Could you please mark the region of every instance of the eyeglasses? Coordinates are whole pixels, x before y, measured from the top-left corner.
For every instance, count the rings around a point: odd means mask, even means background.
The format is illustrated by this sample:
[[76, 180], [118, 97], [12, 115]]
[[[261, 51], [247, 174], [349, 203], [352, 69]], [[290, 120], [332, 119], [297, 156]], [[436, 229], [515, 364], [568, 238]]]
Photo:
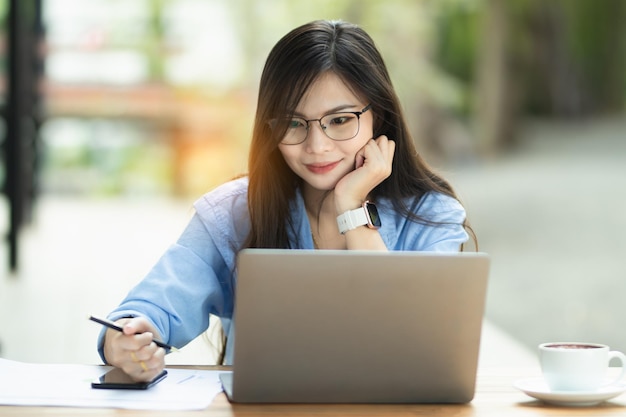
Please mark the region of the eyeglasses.
[[[358, 112], [342, 112], [329, 114], [319, 119], [306, 119], [299, 117], [294, 117], [287, 120], [288, 126], [285, 134], [280, 144], [291, 145], [295, 145], [303, 143], [307, 138], [310, 127], [310, 122], [319, 122], [321, 128], [327, 137], [336, 141], [342, 141], [352, 139], [358, 134], [360, 126], [360, 116], [371, 108], [371, 103]], [[271, 126], [275, 125], [275, 120], [270, 123]]]

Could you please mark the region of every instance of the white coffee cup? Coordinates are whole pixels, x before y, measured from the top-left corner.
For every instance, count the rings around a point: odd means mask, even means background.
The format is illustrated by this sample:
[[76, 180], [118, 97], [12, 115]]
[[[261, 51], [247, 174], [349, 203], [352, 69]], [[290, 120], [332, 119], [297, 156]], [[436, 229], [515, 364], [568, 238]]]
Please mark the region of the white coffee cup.
[[[611, 351], [607, 345], [593, 343], [571, 342], [552, 342], [539, 345], [539, 356], [543, 375], [551, 391], [595, 391], [601, 387], [613, 384], [622, 379], [626, 373], [626, 357], [623, 353], [616, 351]], [[621, 372], [617, 378], [607, 381], [607, 372], [609, 368], [609, 361], [613, 358], [618, 358], [621, 363]]]

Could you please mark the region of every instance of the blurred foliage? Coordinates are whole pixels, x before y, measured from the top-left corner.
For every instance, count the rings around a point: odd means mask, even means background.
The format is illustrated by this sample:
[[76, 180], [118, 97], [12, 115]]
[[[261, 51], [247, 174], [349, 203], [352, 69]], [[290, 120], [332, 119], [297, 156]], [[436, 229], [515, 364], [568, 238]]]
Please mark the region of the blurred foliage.
[[[87, 22], [78, 28], [95, 37], [95, 42], [72, 39], [60, 49], [76, 48], [81, 54], [91, 47], [97, 50], [133, 51], [144, 57], [147, 69], [144, 84], [157, 84], [171, 90], [184, 120], [167, 146], [179, 146], [168, 153], [161, 152], [162, 143], [149, 140], [154, 130], [144, 130], [144, 138], [110, 152], [101, 148], [94, 153], [97, 132], [88, 133], [82, 147], [72, 150], [52, 144], [48, 148], [48, 163], [60, 170], [91, 167], [117, 185], [103, 187], [108, 190], [123, 189], [122, 181], [129, 181], [123, 172], [144, 172], [162, 183], [160, 187], [149, 184], [148, 189], [181, 189], [183, 193], [198, 194], [244, 169], [259, 77], [267, 54], [277, 40], [294, 27], [313, 19], [342, 19], [362, 25], [373, 37], [385, 58], [419, 148], [448, 158], [467, 153], [483, 140], [489, 148], [514, 139], [517, 124], [527, 116], [554, 117], [581, 117], [623, 112], [626, 95], [626, 4], [621, 0], [427, 0], [327, 0], [296, 2], [289, 0], [217, 0], [210, 2], [187, 0], [135, 0], [132, 15], [121, 14], [84, 3]], [[197, 79], [205, 74], [195, 69], [193, 82], [172, 81], [168, 73], [172, 61], [190, 49], [206, 61], [199, 66], [207, 73], [206, 80]], [[210, 48], [228, 39], [208, 36], [208, 28], [226, 22], [234, 46], [237, 68], [229, 68]], [[168, 168], [158, 169], [139, 162], [142, 146], [148, 155], [151, 142], [155, 144], [155, 162]], [[233, 74], [229, 83], [210, 79], [209, 72]], [[7, 0], [0, 0], [0, 23], [5, 28]], [[128, 3], [111, 1], [109, 8], [128, 7]], [[171, 25], [175, 15], [190, 21]], [[105, 21], [97, 16], [104, 11], [112, 14]], [[489, 129], [473, 129], [473, 125], [494, 125]], [[501, 39], [502, 43], [487, 43], [489, 37]], [[50, 153], [53, 149], [67, 153], [64, 157]], [[495, 46], [504, 49], [496, 53], [486, 53]], [[208, 13], [218, 4], [221, 14]], [[202, 12], [188, 13], [192, 4]], [[503, 10], [502, 14], [494, 14], [495, 6]], [[63, 26], [74, 22], [64, 17]], [[103, 161], [120, 157], [117, 163]]]
[[[476, 62], [476, 52], [478, 48], [478, 30], [480, 6], [480, 1], [443, 1], [439, 6], [439, 17], [436, 22], [437, 30], [437, 49], [435, 58], [441, 69], [461, 81], [464, 85], [471, 86], [474, 81]], [[471, 104], [467, 96], [462, 109], [463, 114], [467, 116], [471, 110]]]
[[622, 110], [626, 94], [626, 3], [621, 0], [587, 1], [573, 1], [560, 0], [568, 23], [568, 44], [573, 59], [579, 66], [583, 75], [583, 81], [589, 88], [593, 100], [599, 110]]
[[44, 138], [54, 136], [62, 139], [54, 141], [45, 140], [47, 161], [43, 172], [47, 185], [47, 190], [59, 194], [100, 195], [104, 196], [127, 195], [168, 194], [172, 192], [172, 177], [171, 164], [163, 163], [172, 159], [171, 150], [163, 134], [148, 126], [130, 122], [109, 121], [101, 119], [55, 118], [44, 126], [41, 133]]
[[[574, 116], [599, 114], [623, 111], [626, 90], [626, 3], [620, 0], [554, 0], [547, 2], [539, 0], [502, 1], [506, 8], [510, 37], [507, 43], [510, 72], [524, 95], [520, 113], [547, 116]], [[443, 1], [439, 6], [437, 62], [442, 69], [468, 84], [472, 84], [475, 79], [477, 52], [480, 46], [478, 32], [493, 30], [480, 24], [488, 4], [483, 1]]]

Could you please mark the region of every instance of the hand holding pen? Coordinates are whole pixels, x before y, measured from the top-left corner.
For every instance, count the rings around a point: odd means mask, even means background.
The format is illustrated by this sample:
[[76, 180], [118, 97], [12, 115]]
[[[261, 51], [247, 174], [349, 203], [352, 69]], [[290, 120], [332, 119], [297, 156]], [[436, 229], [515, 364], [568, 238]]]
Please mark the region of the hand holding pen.
[[[112, 321], [102, 318], [98, 318], [94, 316], [89, 316], [89, 320], [91, 320], [95, 322], [105, 326], [111, 329], [124, 333], [123, 327]], [[164, 348], [167, 353], [172, 352], [177, 352], [178, 350], [177, 348], [156, 339], [151, 340], [158, 346]]]
[[141, 317], [123, 319], [124, 321], [113, 322], [91, 316], [89, 319], [105, 326], [114, 331], [108, 331], [104, 341], [104, 355], [108, 363], [121, 369], [137, 381], [149, 381], [164, 369], [165, 363], [164, 359], [166, 350], [176, 351], [177, 349], [154, 338], [158, 333], [146, 319]]

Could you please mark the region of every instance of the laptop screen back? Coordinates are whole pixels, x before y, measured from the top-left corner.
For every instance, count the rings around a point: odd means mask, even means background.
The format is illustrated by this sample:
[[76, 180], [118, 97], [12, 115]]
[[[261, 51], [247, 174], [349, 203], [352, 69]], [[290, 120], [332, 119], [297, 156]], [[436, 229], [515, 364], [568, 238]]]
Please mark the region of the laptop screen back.
[[235, 341], [233, 383], [230, 400], [244, 402], [409, 402], [467, 402], [473, 398], [489, 265], [488, 255], [478, 253], [448, 253], [274, 250], [253, 249], [241, 251], [238, 261], [238, 278], [235, 311]]

